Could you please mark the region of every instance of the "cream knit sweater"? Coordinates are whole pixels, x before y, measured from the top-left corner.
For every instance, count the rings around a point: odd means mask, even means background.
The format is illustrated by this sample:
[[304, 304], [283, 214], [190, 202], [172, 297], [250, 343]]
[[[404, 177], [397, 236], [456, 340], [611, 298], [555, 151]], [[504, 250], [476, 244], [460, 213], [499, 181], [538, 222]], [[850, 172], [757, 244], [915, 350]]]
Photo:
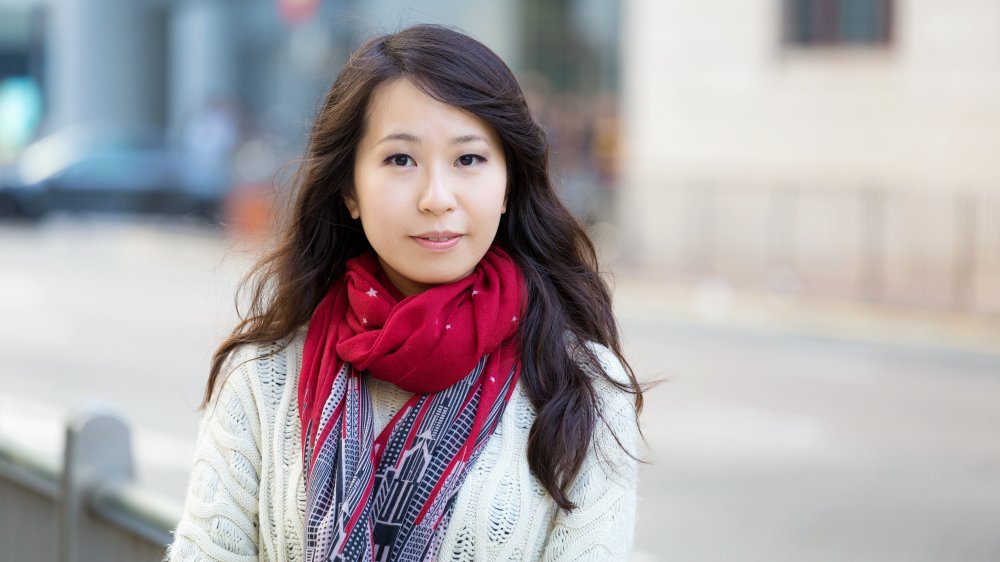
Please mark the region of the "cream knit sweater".
[[[271, 346], [244, 346], [232, 354], [222, 372], [232, 371], [202, 418], [184, 511], [168, 554], [169, 561], [299, 561], [303, 560], [305, 492], [301, 467], [300, 426], [297, 410], [297, 380], [305, 332], [303, 328], [285, 350], [266, 358], [257, 357], [276, 348]], [[599, 378], [595, 384], [606, 424], [598, 420], [593, 447], [570, 491], [570, 497], [579, 507], [568, 514], [560, 510], [531, 473], [526, 458], [527, 435], [535, 417], [533, 408], [518, 384], [494, 434], [489, 439], [458, 494], [451, 521], [436, 560], [443, 561], [621, 561], [629, 559], [636, 511], [637, 463], [622, 452], [613, 435], [630, 451], [637, 452], [638, 436], [631, 397]], [[371, 385], [377, 435], [410, 395], [394, 385], [374, 380]], [[608, 373], [620, 381], [625, 378], [621, 365], [607, 348], [594, 346]]]

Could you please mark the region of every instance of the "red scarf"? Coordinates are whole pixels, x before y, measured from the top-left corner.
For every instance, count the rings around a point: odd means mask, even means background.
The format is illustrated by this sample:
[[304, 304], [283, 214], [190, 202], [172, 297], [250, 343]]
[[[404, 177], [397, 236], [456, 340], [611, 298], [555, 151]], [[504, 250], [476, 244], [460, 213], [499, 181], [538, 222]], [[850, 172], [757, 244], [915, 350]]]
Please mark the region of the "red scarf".
[[[307, 493], [306, 520], [307, 560], [383, 560], [421, 560], [432, 558], [442, 538], [454, 499], [467, 470], [496, 425], [517, 381], [516, 335], [524, 299], [524, 280], [516, 263], [503, 251], [493, 246], [468, 277], [398, 300], [380, 279], [377, 259], [370, 253], [348, 261], [345, 274], [317, 306], [307, 332], [298, 389]], [[378, 436], [374, 436], [372, 407], [366, 374], [415, 393]]]

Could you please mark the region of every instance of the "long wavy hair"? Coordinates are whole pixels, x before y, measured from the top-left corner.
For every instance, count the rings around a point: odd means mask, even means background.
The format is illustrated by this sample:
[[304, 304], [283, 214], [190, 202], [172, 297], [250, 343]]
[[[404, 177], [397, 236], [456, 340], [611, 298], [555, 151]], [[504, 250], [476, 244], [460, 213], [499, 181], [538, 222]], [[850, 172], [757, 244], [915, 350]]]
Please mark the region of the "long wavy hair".
[[[294, 202], [273, 250], [260, 260], [244, 279], [241, 290], [249, 289], [249, 309], [214, 353], [203, 406], [210, 402], [226, 357], [238, 346], [248, 343], [277, 342], [286, 347], [297, 329], [307, 324], [317, 304], [344, 272], [346, 261], [371, 249], [358, 220], [352, 219], [343, 201], [353, 193], [353, 169], [356, 147], [363, 134], [368, 103], [378, 85], [403, 77], [435, 99], [472, 113], [490, 124], [501, 138], [507, 164], [508, 208], [499, 225], [497, 240], [524, 270], [528, 300], [519, 335], [521, 383], [537, 414], [529, 435], [527, 458], [531, 470], [561, 509], [574, 509], [567, 490], [583, 463], [600, 416], [593, 377], [603, 377], [623, 391], [634, 394], [637, 416], [642, 406], [642, 389], [622, 353], [609, 289], [599, 272], [596, 251], [581, 225], [560, 202], [549, 178], [547, 137], [531, 115], [523, 93], [510, 69], [497, 55], [476, 40], [443, 26], [419, 25], [369, 41], [352, 54], [327, 93], [313, 125], [305, 155], [295, 177]], [[606, 373], [592, 349], [583, 342], [594, 342], [608, 347], [624, 365], [628, 380], [615, 380]]]

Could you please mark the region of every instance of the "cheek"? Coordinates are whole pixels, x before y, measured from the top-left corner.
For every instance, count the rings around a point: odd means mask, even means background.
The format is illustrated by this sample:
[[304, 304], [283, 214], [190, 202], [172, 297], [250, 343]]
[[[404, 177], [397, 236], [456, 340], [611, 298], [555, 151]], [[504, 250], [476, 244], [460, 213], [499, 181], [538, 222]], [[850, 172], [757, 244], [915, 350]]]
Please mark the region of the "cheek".
[[390, 234], [394, 232], [398, 229], [400, 221], [397, 218], [400, 212], [390, 204], [392, 202], [382, 202], [376, 199], [369, 200], [362, 208], [361, 217], [362, 226], [364, 230], [370, 237]]
[[507, 197], [507, 180], [506, 173], [498, 173], [491, 181], [488, 189], [489, 197], [485, 198], [487, 201], [484, 206], [490, 214], [502, 214], [506, 211]]
[[385, 181], [377, 173], [357, 174], [357, 180], [355, 189], [357, 205], [361, 220], [367, 230], [385, 230], [394, 224], [390, 217], [398, 213], [401, 203], [398, 196], [393, 196], [394, 190], [384, 188]]

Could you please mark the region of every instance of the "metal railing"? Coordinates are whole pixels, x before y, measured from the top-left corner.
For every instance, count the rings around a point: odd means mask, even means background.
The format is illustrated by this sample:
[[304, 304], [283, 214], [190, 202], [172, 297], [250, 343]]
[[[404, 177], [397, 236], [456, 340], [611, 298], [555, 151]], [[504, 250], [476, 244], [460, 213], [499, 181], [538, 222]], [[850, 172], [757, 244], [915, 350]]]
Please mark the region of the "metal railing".
[[67, 423], [62, 460], [46, 458], [7, 439], [0, 439], [0, 561], [43, 561], [74, 562], [163, 560], [173, 529], [180, 518], [181, 506], [171, 499], [162, 497], [138, 485], [135, 480], [130, 430], [123, 418], [108, 407], [96, 404], [89, 404], [74, 410]]

